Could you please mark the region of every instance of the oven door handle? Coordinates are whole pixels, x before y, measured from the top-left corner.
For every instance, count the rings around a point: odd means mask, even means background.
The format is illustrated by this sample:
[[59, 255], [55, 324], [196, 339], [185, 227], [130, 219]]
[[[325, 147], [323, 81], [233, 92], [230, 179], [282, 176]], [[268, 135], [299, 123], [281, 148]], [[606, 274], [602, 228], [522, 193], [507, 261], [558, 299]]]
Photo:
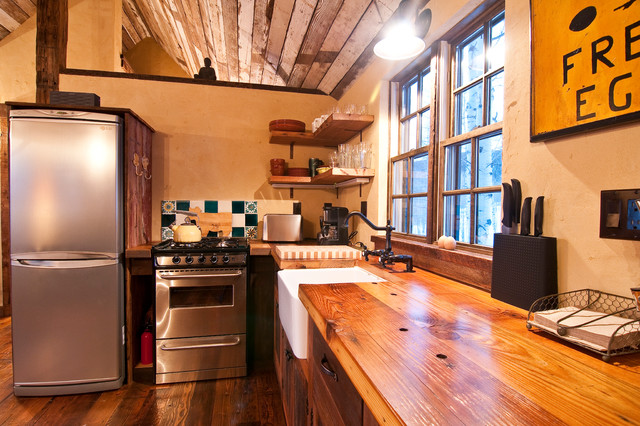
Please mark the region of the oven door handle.
[[160, 278], [168, 280], [177, 279], [175, 278], [184, 279], [197, 279], [208, 278], [231, 277], [237, 277], [242, 275], [242, 271], [237, 271], [233, 273], [218, 273], [196, 274], [173, 273], [165, 274], [161, 273]]
[[211, 348], [216, 347], [235, 346], [240, 343], [240, 338], [236, 336], [230, 341], [219, 342], [213, 343], [197, 344], [191, 345], [171, 346], [167, 346], [164, 342], [160, 347], [161, 350], [166, 351], [193, 349]]

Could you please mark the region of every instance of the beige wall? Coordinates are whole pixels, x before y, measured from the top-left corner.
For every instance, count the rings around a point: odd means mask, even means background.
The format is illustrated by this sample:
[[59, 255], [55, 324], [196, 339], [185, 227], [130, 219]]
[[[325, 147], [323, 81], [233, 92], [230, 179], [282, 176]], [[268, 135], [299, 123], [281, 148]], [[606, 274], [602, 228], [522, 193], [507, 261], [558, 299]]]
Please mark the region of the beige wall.
[[[527, 1], [506, 0], [507, 54], [509, 59], [505, 68], [505, 101], [503, 179], [517, 178], [521, 180], [524, 194], [530, 196], [545, 195], [545, 235], [558, 237], [560, 291], [591, 287], [629, 296], [629, 286], [640, 285], [640, 243], [632, 241], [599, 239], [598, 235], [600, 190], [640, 187], [640, 168], [636, 163], [640, 150], [636, 140], [640, 124], [628, 124], [533, 144], [529, 142], [530, 103], [529, 13]], [[260, 200], [289, 200], [289, 190], [275, 190], [267, 184], [269, 157], [288, 158], [289, 146], [268, 145], [268, 121], [277, 118], [298, 118], [310, 125], [314, 117], [326, 111], [335, 101], [328, 97], [253, 90], [118, 79], [62, 76], [61, 90], [90, 91], [100, 95], [105, 106], [130, 107], [155, 127], [153, 164], [154, 182], [154, 238], [158, 237], [159, 203], [162, 198], [250, 197]], [[386, 143], [387, 81], [402, 66], [375, 61], [338, 103], [367, 103], [377, 122], [363, 133], [363, 138], [378, 145], [376, 178], [372, 184], [363, 186], [361, 198], [358, 188], [343, 189], [336, 200], [334, 191], [312, 190], [295, 190], [294, 198], [303, 201], [303, 213], [308, 223], [315, 224], [325, 201], [357, 210], [362, 199], [369, 201], [369, 218], [381, 223], [386, 215]], [[9, 54], [17, 59], [18, 73], [0, 70], [0, 100], [32, 100], [35, 94], [33, 60], [34, 43], [22, 27], [35, 24], [30, 20], [0, 43], [0, 59]], [[433, 42], [480, 1], [451, 0], [445, 3], [430, 3], [434, 19], [427, 40]], [[315, 156], [326, 159], [330, 149], [296, 148], [293, 166], [304, 166], [308, 157]], [[366, 241], [367, 230], [360, 227], [359, 240]], [[218, 184], [220, 177], [233, 176], [223, 185]]]
[[[545, 195], [545, 215], [544, 234], [558, 238], [559, 283], [561, 291], [588, 288], [600, 289], [630, 297], [629, 287], [640, 285], [640, 242], [634, 241], [599, 239], [600, 190], [640, 188], [640, 145], [638, 139], [640, 124], [636, 123], [617, 126], [541, 143], [529, 143], [530, 103], [530, 62], [528, 57], [521, 58], [522, 52], [529, 51], [529, 16], [528, 3], [517, 0], [507, 0], [507, 57], [511, 58], [505, 68], [505, 125], [503, 163], [503, 179], [516, 178], [521, 180], [524, 194], [531, 196]], [[549, 100], [549, 108], [554, 108], [553, 100]]]
[[83, 69], [107, 71], [122, 71], [120, 56], [122, 49], [122, 0], [69, 0], [67, 59], [67, 68]]
[[32, 16], [9, 35], [0, 41], [0, 102], [12, 101], [31, 102], [35, 101], [36, 86], [35, 51], [36, 16]]
[[[160, 239], [160, 206], [163, 199], [266, 200], [289, 200], [289, 189], [275, 189], [268, 184], [270, 158], [285, 158], [290, 167], [307, 167], [309, 157], [318, 157], [326, 161], [330, 148], [294, 146], [294, 160], [289, 160], [289, 145], [269, 144], [269, 121], [279, 118], [291, 118], [306, 122], [308, 126], [319, 111], [329, 110], [335, 100], [327, 96], [301, 94], [273, 91], [125, 79], [74, 76], [62, 75], [61, 90], [94, 92], [99, 95], [103, 106], [124, 107], [132, 109], [154, 128], [152, 165], [153, 181], [153, 238]], [[305, 190], [295, 189], [293, 198], [302, 202], [302, 211], [305, 218], [305, 235], [312, 239], [319, 230], [318, 222], [323, 202], [329, 202], [338, 205], [345, 199], [342, 191], [338, 200], [333, 190]]]
[[138, 74], [155, 75], [170, 76], [188, 78], [194, 77], [192, 75], [188, 75], [162, 48], [153, 38], [147, 37], [126, 52], [125, 56], [134, 73]]

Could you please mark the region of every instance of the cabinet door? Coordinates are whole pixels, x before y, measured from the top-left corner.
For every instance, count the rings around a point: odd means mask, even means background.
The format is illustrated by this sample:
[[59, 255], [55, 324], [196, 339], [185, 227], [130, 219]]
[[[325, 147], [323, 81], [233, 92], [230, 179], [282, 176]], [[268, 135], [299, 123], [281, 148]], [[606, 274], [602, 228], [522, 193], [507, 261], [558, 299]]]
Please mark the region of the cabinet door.
[[274, 286], [275, 264], [272, 256], [250, 256], [249, 279], [247, 293], [247, 331], [248, 365], [251, 370], [262, 370], [273, 366], [274, 346]]
[[129, 248], [149, 243], [151, 239], [151, 152], [152, 130], [130, 113], [126, 113], [125, 118], [125, 145], [126, 149], [125, 164], [125, 186], [126, 196], [125, 217], [126, 235], [125, 246]]
[[333, 353], [316, 327], [313, 328], [311, 370], [313, 418], [314, 425], [361, 425], [363, 421], [363, 403], [362, 399]]
[[282, 392], [282, 354], [284, 349], [282, 341], [283, 329], [280, 321], [278, 309], [278, 291], [277, 286], [275, 286], [274, 319], [274, 341], [273, 346], [274, 354], [273, 352], [274, 364], [277, 378]]
[[308, 384], [302, 368], [300, 359], [296, 358], [285, 334], [282, 328], [282, 335], [283, 351], [281, 355], [282, 371], [282, 397], [287, 424], [290, 426], [307, 425], [308, 400]]

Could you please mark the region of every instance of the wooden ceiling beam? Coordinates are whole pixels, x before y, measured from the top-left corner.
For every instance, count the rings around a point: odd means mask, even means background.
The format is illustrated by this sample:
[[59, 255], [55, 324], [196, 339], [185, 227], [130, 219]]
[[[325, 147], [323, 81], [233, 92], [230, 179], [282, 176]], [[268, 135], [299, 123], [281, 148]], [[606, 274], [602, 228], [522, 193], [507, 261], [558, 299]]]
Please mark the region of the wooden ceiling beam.
[[251, 55], [250, 82], [257, 84], [261, 83], [264, 66], [266, 59], [265, 55], [272, 14], [272, 10], [268, 10], [268, 0], [255, 0], [254, 7]]
[[217, 67], [217, 79], [224, 81], [229, 81], [229, 74], [227, 60], [224, 23], [223, 17], [221, 0], [208, 0], [208, 5], [207, 9], [208, 17], [212, 34], [212, 38], [214, 50], [214, 55], [216, 59]]
[[301, 87], [302, 84], [316, 58], [325, 39], [343, 3], [343, 0], [320, 0], [317, 5], [313, 16], [295, 62], [293, 69], [287, 82], [287, 86], [294, 87]]
[[66, 54], [68, 34], [68, 0], [39, 0], [37, 6], [36, 17], [36, 103], [49, 103], [50, 92], [59, 89], [59, 79], [60, 69], [66, 67]]
[[238, 48], [238, 4], [237, 0], [222, 0], [222, 10], [224, 26], [225, 40], [225, 44], [229, 77], [229, 81], [238, 82], [239, 69]]
[[249, 82], [252, 64], [252, 42], [254, 15], [255, 4], [253, 0], [238, 0], [238, 50], [239, 72], [238, 81], [243, 82]]
[[277, 75], [282, 79], [285, 84], [289, 79], [298, 56], [301, 47], [308, 30], [318, 2], [317, 0], [299, 0], [295, 2], [290, 23], [287, 32], [279, 65], [277, 71]]
[[279, 66], [286, 35], [292, 15], [295, 0], [282, 0], [280, 1], [275, 1], [267, 45], [265, 64], [262, 79], [262, 84], [273, 85], [278, 85], [276, 72]]

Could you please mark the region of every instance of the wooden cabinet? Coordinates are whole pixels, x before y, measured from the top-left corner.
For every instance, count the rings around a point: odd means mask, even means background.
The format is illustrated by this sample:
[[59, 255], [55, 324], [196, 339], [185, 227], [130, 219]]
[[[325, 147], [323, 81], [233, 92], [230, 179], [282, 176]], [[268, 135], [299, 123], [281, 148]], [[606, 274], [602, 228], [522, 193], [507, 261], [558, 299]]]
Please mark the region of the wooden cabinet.
[[250, 259], [247, 295], [247, 355], [248, 366], [250, 370], [269, 368], [273, 365], [274, 343], [274, 293], [275, 262], [272, 256], [251, 255]]
[[313, 332], [310, 338], [312, 347], [309, 352], [312, 356], [309, 360], [311, 376], [312, 425], [362, 425], [364, 404], [362, 399], [343, 368], [316, 327], [312, 325], [309, 330]]
[[151, 181], [152, 177], [151, 168], [151, 146], [153, 130], [130, 112], [124, 112], [125, 164], [125, 212], [126, 248], [135, 247], [149, 243], [151, 239]]
[[306, 425], [308, 421], [309, 406], [308, 401], [308, 382], [305, 372], [306, 360], [301, 360], [296, 358], [290, 345], [280, 322], [276, 303], [275, 318], [274, 361], [282, 398], [285, 417], [289, 426]]

